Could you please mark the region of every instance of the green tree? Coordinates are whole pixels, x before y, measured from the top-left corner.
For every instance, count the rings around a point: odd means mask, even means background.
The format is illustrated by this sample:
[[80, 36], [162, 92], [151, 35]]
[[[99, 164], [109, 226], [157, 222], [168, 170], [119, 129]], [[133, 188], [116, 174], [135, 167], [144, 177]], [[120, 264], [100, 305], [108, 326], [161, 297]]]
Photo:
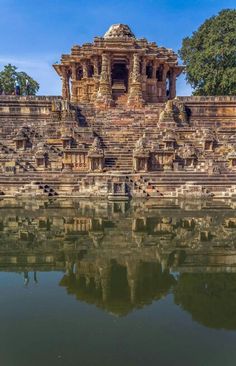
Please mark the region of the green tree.
[[15, 92], [16, 85], [19, 85], [19, 89], [20, 95], [35, 95], [39, 89], [39, 84], [31, 77], [26, 73], [24, 72], [18, 72], [16, 67], [10, 64], [4, 66], [4, 70], [0, 72], [0, 93], [3, 93], [9, 95], [14, 94]]
[[221, 11], [218, 15], [206, 20], [192, 36], [184, 38], [182, 42], [182, 47], [179, 51], [179, 54], [186, 66], [186, 77], [187, 81], [194, 89], [194, 95], [236, 95], [236, 10], [231, 10], [227, 9]]

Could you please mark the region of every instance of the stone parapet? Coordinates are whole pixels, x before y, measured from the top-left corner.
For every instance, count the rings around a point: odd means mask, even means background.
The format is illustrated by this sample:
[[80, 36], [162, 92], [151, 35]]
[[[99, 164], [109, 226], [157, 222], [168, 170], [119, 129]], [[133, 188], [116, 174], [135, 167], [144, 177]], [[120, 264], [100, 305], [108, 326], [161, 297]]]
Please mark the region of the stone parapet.
[[220, 102], [231, 102], [236, 103], [236, 96], [178, 96], [177, 98], [182, 101], [185, 102], [195, 102], [193, 103], [206, 102], [208, 103], [213, 102], [215, 103]]

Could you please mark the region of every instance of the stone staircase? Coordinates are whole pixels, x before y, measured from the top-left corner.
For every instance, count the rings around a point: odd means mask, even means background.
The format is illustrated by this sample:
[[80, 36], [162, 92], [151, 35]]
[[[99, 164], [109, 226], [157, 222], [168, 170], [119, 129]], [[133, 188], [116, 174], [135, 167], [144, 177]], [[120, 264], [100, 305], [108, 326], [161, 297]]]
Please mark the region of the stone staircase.
[[[230, 173], [222, 165], [221, 174], [210, 175], [201, 171], [201, 165], [198, 171], [154, 171], [143, 174], [133, 173], [133, 150], [136, 142], [145, 133], [150, 145], [158, 142], [162, 132], [158, 130], [159, 113], [164, 107], [163, 103], [145, 105], [143, 108], [128, 108], [126, 104], [128, 96], [124, 95], [117, 98], [115, 107], [104, 110], [98, 109], [92, 104], [80, 104], [78, 111], [78, 122], [69, 119], [64, 122], [71, 131], [79, 144], [84, 144], [87, 150], [92, 143], [95, 136], [99, 136], [104, 150], [105, 160], [105, 167], [102, 173], [78, 172], [62, 172], [58, 161], [64, 155], [60, 138], [60, 129], [62, 121], [53, 119], [51, 115], [51, 106], [52, 98], [43, 98], [37, 97], [26, 99], [9, 98], [0, 97], [0, 151], [2, 162], [16, 162], [17, 172], [1, 173], [0, 180], [0, 191], [10, 195], [15, 191], [22, 189], [22, 193], [27, 194], [27, 189], [35, 189], [36, 194], [57, 195], [78, 194], [82, 180], [88, 177], [88, 186], [96, 185], [98, 179], [101, 187], [105, 187], [107, 183], [116, 174], [130, 186], [135, 196], [140, 197], [160, 197], [175, 194], [176, 190], [192, 182], [197, 185], [206, 187], [216, 195], [222, 192], [232, 193], [236, 184], [236, 173]], [[213, 100], [194, 98], [180, 98], [191, 109], [190, 126], [178, 128], [178, 136], [185, 133], [184, 129], [193, 131], [203, 128], [217, 128], [222, 135], [234, 135], [236, 131], [236, 116], [233, 109], [228, 113], [223, 101], [216, 102]], [[53, 163], [51, 168], [36, 172], [35, 155], [39, 143], [43, 143], [49, 155], [49, 161]], [[26, 127], [33, 147], [25, 150], [16, 150], [13, 138], [18, 130]], [[37, 182], [33, 188], [29, 186], [30, 182]], [[214, 111], [218, 104], [218, 112]], [[98, 195], [101, 188], [97, 187]], [[235, 103], [235, 99], [228, 103]]]
[[157, 126], [160, 111], [163, 106], [161, 105], [148, 105], [141, 109], [130, 110], [123, 103], [127, 97], [126, 95], [122, 95], [117, 100], [117, 104], [116, 108], [111, 108], [107, 110], [98, 110], [91, 105], [80, 105], [80, 112], [82, 116], [83, 123], [86, 118], [86, 125], [92, 128], [95, 134], [97, 134], [101, 139], [103, 145], [105, 156], [105, 171], [113, 170], [129, 172], [133, 170], [133, 161], [132, 159], [134, 146], [136, 142], [143, 134], [145, 132], [148, 137], [154, 137], [153, 133]]

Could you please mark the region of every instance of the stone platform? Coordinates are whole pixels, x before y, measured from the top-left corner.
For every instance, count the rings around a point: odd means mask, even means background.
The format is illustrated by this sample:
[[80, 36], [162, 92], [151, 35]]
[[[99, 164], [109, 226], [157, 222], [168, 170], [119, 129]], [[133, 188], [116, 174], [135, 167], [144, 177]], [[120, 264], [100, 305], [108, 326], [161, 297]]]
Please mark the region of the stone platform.
[[236, 97], [180, 97], [164, 102], [147, 104], [138, 108], [117, 103], [113, 107], [101, 108], [91, 103], [73, 104], [59, 97], [30, 97], [0, 96], [0, 192], [2, 196], [42, 196], [101, 197], [113, 199], [121, 199], [125, 197], [146, 198], [193, 197], [198, 198], [221, 197], [236, 197]]

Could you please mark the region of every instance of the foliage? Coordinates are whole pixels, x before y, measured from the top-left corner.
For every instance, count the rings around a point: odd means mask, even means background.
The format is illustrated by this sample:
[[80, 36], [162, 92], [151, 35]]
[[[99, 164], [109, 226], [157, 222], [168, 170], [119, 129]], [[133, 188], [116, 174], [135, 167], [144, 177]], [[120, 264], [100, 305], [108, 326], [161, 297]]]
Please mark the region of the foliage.
[[206, 20], [192, 36], [184, 38], [182, 44], [179, 54], [186, 66], [186, 79], [195, 90], [193, 95], [236, 95], [236, 10], [231, 10], [227, 9], [221, 11], [218, 15]]
[[0, 72], [0, 91], [1, 95], [3, 93], [8, 95], [13, 94], [15, 94], [16, 85], [19, 85], [19, 91], [20, 95], [35, 95], [37, 92], [39, 88], [39, 84], [31, 77], [28, 74], [24, 72], [18, 72], [16, 67], [10, 64], [4, 66], [4, 70]]

